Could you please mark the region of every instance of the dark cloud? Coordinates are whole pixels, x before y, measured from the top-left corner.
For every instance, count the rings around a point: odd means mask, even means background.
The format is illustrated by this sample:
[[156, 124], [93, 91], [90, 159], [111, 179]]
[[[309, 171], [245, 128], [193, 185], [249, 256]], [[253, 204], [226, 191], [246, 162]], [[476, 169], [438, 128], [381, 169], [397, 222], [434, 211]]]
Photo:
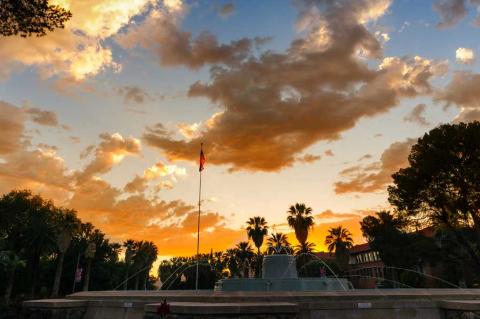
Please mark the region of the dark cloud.
[[370, 154], [366, 154], [362, 156], [359, 158], [359, 161], [370, 159], [372, 158], [372, 155]]
[[[362, 0], [337, 2], [333, 5], [327, 1], [321, 14], [303, 24], [307, 34], [304, 38], [296, 39], [285, 53], [267, 52], [258, 57], [251, 56], [240, 63], [227, 66], [215, 66], [211, 68], [211, 82], [191, 84], [188, 96], [193, 97], [206, 97], [214, 104], [219, 106], [220, 110], [204, 123], [205, 128], [194, 138], [187, 140], [178, 140], [149, 128], [142, 137], [148, 145], [159, 148], [171, 160], [197, 160], [197, 151], [201, 142], [205, 143], [209, 164], [229, 165], [229, 170], [274, 171], [293, 165], [298, 157], [305, 149], [321, 140], [334, 140], [340, 138], [341, 133], [355, 126], [359, 119], [379, 115], [395, 107], [402, 98], [432, 93], [430, 79], [445, 72], [445, 64], [421, 58], [384, 58], [377, 69], [370, 68], [365, 60], [360, 57], [380, 58], [382, 54], [380, 43], [367, 29], [364, 23], [380, 16], [388, 9], [389, 1]], [[305, 20], [314, 11], [303, 7], [299, 18]], [[318, 43], [319, 32], [325, 35], [322, 43]]]
[[118, 42], [125, 48], [131, 48], [140, 46], [152, 52], [158, 59], [161, 65], [168, 66], [184, 65], [192, 69], [196, 69], [201, 67], [206, 64], [225, 64], [230, 65], [238, 63], [246, 58], [253, 45], [257, 44], [258, 40], [245, 38], [225, 44], [220, 44], [215, 36], [207, 31], [203, 31], [195, 38], [188, 32], [180, 30], [178, 26], [178, 19], [179, 18], [161, 11], [153, 11], [142, 24], [130, 28], [127, 33], [118, 38]]
[[444, 103], [446, 107], [456, 106], [461, 110], [455, 120], [457, 122], [467, 122], [475, 120], [480, 120], [480, 91], [477, 89], [480, 84], [480, 74], [467, 71], [455, 72], [452, 79], [445, 88], [438, 90], [435, 96], [435, 101]]
[[480, 0], [437, 0], [433, 7], [435, 11], [439, 13], [441, 20], [436, 26], [440, 28], [445, 28], [454, 26], [466, 17], [468, 13], [468, 5], [469, 5], [476, 9], [477, 13], [474, 23], [476, 26], [480, 26], [480, 16], [479, 12], [480, 6]]
[[418, 104], [413, 108], [411, 112], [407, 114], [404, 118], [404, 121], [416, 123], [423, 126], [427, 126], [430, 124], [426, 119], [424, 115], [426, 109], [426, 105], [424, 104]]
[[464, 18], [467, 14], [466, 0], [438, 0], [434, 5], [434, 9], [440, 14], [441, 21], [436, 25], [441, 28], [451, 27], [455, 25]]
[[56, 127], [60, 125], [58, 119], [57, 114], [51, 111], [48, 111], [44, 110], [34, 107], [27, 107], [25, 112], [29, 115], [30, 119], [34, 122], [41, 125], [48, 126]]
[[220, 16], [225, 18], [230, 16], [235, 13], [235, 5], [232, 3], [227, 3], [225, 4], [219, 8], [218, 12]]
[[117, 92], [123, 97], [124, 101], [126, 104], [131, 103], [142, 104], [151, 99], [150, 95], [141, 88], [137, 86], [129, 86], [128, 85], [117, 88]]
[[366, 193], [381, 191], [384, 191], [386, 187], [391, 181], [391, 175], [400, 169], [408, 165], [408, 157], [412, 145], [416, 143], [416, 139], [410, 139], [410, 138], [403, 142], [396, 142], [390, 145], [382, 154], [379, 162], [373, 163], [366, 166], [361, 166], [359, 165], [350, 167], [342, 171], [341, 175], [347, 179], [347, 181], [340, 181], [335, 183], [335, 192], [339, 194], [355, 192]]

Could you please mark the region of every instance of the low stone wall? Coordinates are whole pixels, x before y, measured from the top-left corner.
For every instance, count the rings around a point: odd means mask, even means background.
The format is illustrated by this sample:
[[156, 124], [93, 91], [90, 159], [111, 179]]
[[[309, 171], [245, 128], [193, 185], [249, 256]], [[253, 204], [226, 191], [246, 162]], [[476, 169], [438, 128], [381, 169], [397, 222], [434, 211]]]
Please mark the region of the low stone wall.
[[[24, 302], [25, 313], [31, 316], [25, 318], [60, 319], [136, 319], [153, 318], [198, 319], [202, 318], [211, 319], [235, 318], [248, 319], [258, 318], [279, 319], [328, 319], [376, 319], [446, 319], [469, 318], [480, 313], [480, 289], [387, 289], [381, 290], [329, 291], [294, 292], [290, 291], [262, 292], [186, 291], [112, 291], [76, 293], [62, 300], [42, 300]], [[163, 315], [157, 311], [160, 304], [164, 300], [170, 305], [170, 313]]]
[[174, 302], [169, 304], [165, 304], [159, 303], [146, 305], [144, 319], [211, 319], [237, 318], [240, 319], [294, 319], [298, 318], [298, 308], [296, 304], [290, 303], [213, 303], [191, 302]]
[[24, 305], [22, 313], [22, 319], [83, 319], [86, 313], [88, 302], [80, 300], [58, 299], [48, 299], [46, 300], [33, 300], [24, 302]]

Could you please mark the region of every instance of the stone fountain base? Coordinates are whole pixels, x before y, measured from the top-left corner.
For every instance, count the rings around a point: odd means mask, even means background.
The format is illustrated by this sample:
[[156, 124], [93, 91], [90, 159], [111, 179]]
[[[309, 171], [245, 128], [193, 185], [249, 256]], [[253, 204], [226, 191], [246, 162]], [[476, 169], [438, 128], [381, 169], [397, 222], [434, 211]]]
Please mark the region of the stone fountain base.
[[263, 318], [268, 319], [291, 319], [295, 318], [310, 319], [346, 319], [350, 318], [361, 319], [442, 319], [463, 318], [480, 313], [480, 289], [377, 289], [368, 290], [297, 292], [287, 291], [249, 292], [207, 291], [108, 291], [75, 293], [63, 299], [28, 301], [24, 303], [25, 318], [34, 319], [62, 319], [66, 318], [85, 319], [157, 319], [163, 316], [156, 312], [162, 301], [166, 300], [170, 307], [170, 314], [162, 318], [191, 319], [222, 319], [226, 318], [253, 319]]

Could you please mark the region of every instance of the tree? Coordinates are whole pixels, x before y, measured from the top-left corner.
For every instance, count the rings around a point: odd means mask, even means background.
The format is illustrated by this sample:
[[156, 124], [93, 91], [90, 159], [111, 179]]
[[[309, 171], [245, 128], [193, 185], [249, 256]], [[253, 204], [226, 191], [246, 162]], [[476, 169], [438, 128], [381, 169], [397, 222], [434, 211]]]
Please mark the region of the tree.
[[11, 36], [18, 35], [25, 37], [33, 35], [40, 36], [46, 35], [47, 31], [52, 31], [58, 28], [64, 28], [65, 24], [72, 16], [71, 12], [57, 5], [51, 5], [48, 0], [0, 0], [0, 35], [5, 36]]
[[59, 290], [65, 254], [70, 245], [72, 239], [75, 234], [80, 231], [80, 227], [81, 223], [76, 215], [76, 211], [67, 209], [57, 209], [53, 215], [55, 232], [56, 238], [57, 250], [57, 264], [51, 296], [57, 298]]
[[315, 250], [315, 244], [310, 242], [305, 242], [295, 246], [295, 253], [297, 256], [306, 255], [311, 255]]
[[140, 251], [143, 252], [144, 259], [143, 262], [143, 272], [141, 272], [143, 275], [143, 289], [146, 290], [147, 284], [148, 279], [150, 270], [153, 264], [156, 260], [158, 255], [158, 249], [156, 245], [151, 241], [144, 241], [140, 247]]
[[261, 253], [260, 249], [263, 243], [265, 237], [268, 233], [268, 228], [267, 223], [264, 217], [257, 216], [250, 218], [247, 222], [247, 229], [246, 227], [248, 238], [252, 240], [257, 249], [257, 258], [255, 270], [256, 270], [256, 276], [260, 278], [261, 270]]
[[4, 195], [0, 200], [0, 216], [2, 232], [6, 235], [6, 243], [9, 250], [17, 252], [26, 260], [26, 264], [29, 281], [29, 290], [27, 294], [29, 298], [33, 298], [39, 274], [40, 257], [49, 254], [53, 252], [56, 246], [55, 236], [52, 218], [55, 207], [51, 201], [45, 200], [41, 197], [37, 195], [33, 195], [31, 191], [27, 190], [16, 190]]
[[367, 216], [361, 222], [361, 229], [371, 248], [379, 253], [381, 259], [389, 270], [386, 275], [391, 281], [401, 281], [402, 271], [388, 268], [391, 267], [401, 268], [414, 270], [420, 267], [424, 262], [429, 261], [434, 262], [440, 259], [437, 246], [432, 238], [428, 238], [418, 233], [412, 232], [408, 232], [409, 225], [408, 220], [397, 214], [393, 214], [388, 211], [378, 211], [375, 216]]
[[296, 237], [300, 245], [304, 245], [307, 240], [309, 231], [314, 225], [314, 219], [312, 215], [312, 209], [304, 204], [297, 203], [289, 208], [288, 213], [287, 221], [289, 226], [294, 229]]
[[268, 232], [268, 228], [267, 223], [264, 217], [257, 216], [250, 218], [247, 222], [247, 229], [246, 227], [248, 238], [252, 240], [257, 249], [258, 257], [261, 254], [260, 249], [263, 243], [264, 239]]
[[288, 242], [288, 238], [285, 234], [278, 232], [280, 233], [272, 233], [268, 239], [267, 242], [267, 253], [270, 254], [290, 254], [292, 253], [292, 249], [290, 243]]
[[4, 305], [8, 306], [14, 285], [15, 273], [17, 268], [21, 266], [25, 266], [25, 263], [18, 255], [11, 251], [0, 251], [0, 265], [4, 265], [3, 266], [7, 274], [8, 281], [6, 287], [4, 295]]
[[252, 259], [254, 255], [252, 247], [251, 247], [249, 242], [243, 241], [244, 242], [239, 242], [236, 246], [236, 256], [235, 256], [238, 262], [239, 270], [241, 276], [245, 278], [249, 276], [250, 266]]
[[295, 246], [295, 250], [294, 250], [296, 257], [297, 266], [297, 270], [301, 269], [301, 268], [315, 257], [313, 253], [314, 253], [315, 249], [315, 244], [310, 242], [304, 242]]
[[480, 247], [480, 122], [475, 121], [471, 123], [448, 124], [442, 125], [425, 134], [412, 148], [408, 159], [409, 167], [401, 169], [393, 175], [393, 185], [388, 188], [389, 202], [401, 212], [423, 225], [432, 225], [453, 231], [462, 247], [468, 251], [472, 259], [480, 268], [480, 258], [474, 247], [461, 233], [454, 230], [462, 228], [473, 228], [477, 235], [476, 244]]
[[329, 253], [335, 252], [335, 255], [337, 263], [342, 270], [348, 266], [349, 256], [349, 249], [353, 247], [353, 240], [349, 231], [345, 228], [341, 226], [333, 227], [328, 230], [328, 234], [326, 237], [325, 244], [327, 246]]
[[132, 261], [132, 257], [133, 257], [135, 252], [134, 248], [135, 242], [133, 239], [128, 239], [123, 243], [123, 247], [125, 247], [125, 268], [126, 266], [125, 277], [124, 290], [128, 289], [129, 269], [131, 265]]
[[223, 259], [226, 264], [226, 267], [228, 270], [231, 278], [234, 278], [240, 276], [239, 266], [239, 262], [237, 258], [238, 249], [232, 248], [234, 249], [227, 249], [224, 255]]

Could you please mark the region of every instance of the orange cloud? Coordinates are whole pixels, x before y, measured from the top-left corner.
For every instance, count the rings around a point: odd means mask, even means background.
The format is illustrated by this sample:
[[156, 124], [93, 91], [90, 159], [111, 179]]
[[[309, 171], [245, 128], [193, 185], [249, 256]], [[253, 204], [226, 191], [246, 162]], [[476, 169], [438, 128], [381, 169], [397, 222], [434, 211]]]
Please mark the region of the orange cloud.
[[[128, 155], [138, 155], [141, 150], [141, 146], [140, 141], [132, 137], [125, 138], [118, 133], [110, 134], [104, 133], [100, 135], [101, 141], [97, 147], [95, 147], [95, 158], [80, 172], [77, 175], [79, 183], [81, 183], [98, 174], [102, 174], [110, 171], [113, 165], [123, 160], [124, 157]], [[93, 147], [88, 147], [86, 155], [93, 150]]]
[[153, 0], [133, 0], [129, 1], [117, 0], [56, 0], [51, 2], [71, 10], [73, 16], [71, 20], [67, 22], [65, 29], [56, 30], [41, 38], [33, 37], [28, 38], [12, 37], [2, 38], [0, 48], [0, 78], [6, 78], [15, 69], [26, 67], [35, 67], [43, 78], [59, 75], [68, 81], [81, 81], [87, 77], [95, 75], [107, 68], [117, 70], [121, 67], [113, 61], [112, 50], [102, 41], [115, 34], [135, 16], [143, 12]]
[[400, 169], [408, 165], [408, 157], [412, 145], [416, 143], [416, 139], [410, 138], [403, 142], [397, 142], [390, 145], [382, 154], [379, 162], [377, 162], [364, 166], [359, 165], [346, 168], [341, 172], [341, 176], [349, 178], [347, 181], [340, 181], [335, 183], [335, 192], [338, 194], [353, 192], [359, 192], [366, 193], [380, 191], [384, 191], [386, 187], [392, 180], [391, 175]]
[[[315, 19], [311, 18], [304, 25], [305, 37], [293, 41], [289, 49], [283, 53], [265, 52], [259, 57], [254, 56], [211, 69], [211, 81], [204, 83], [197, 82], [190, 86], [189, 97], [205, 97], [222, 109], [206, 120], [204, 129], [187, 139], [176, 139], [160, 125], [147, 128], [142, 138], [148, 145], [158, 148], [170, 161], [181, 160], [196, 161], [198, 145], [203, 141], [210, 164], [228, 165], [230, 171], [242, 170], [253, 171], [277, 171], [290, 166], [303, 159], [300, 155], [307, 148], [320, 141], [338, 139], [342, 132], [352, 128], [361, 118], [374, 116], [386, 112], [397, 105], [401, 98], [432, 94], [431, 79], [446, 73], [446, 63], [442, 61], [432, 61], [421, 57], [407, 58], [388, 57], [383, 59], [377, 69], [370, 68], [363, 57], [380, 58], [382, 54], [381, 45], [365, 26], [366, 22], [376, 19], [386, 12], [391, 1], [345, 1], [340, 5], [326, 4], [324, 10], [312, 10], [313, 2], [307, 2], [301, 12], [301, 19], [311, 16], [312, 12], [316, 12]], [[328, 34], [328, 44], [312, 47], [311, 37], [315, 37], [322, 27]], [[176, 62], [191, 66], [188, 59]], [[218, 64], [226, 62], [211, 60]]]
[[0, 100], [0, 154], [6, 154], [11, 153], [15, 151], [21, 147], [20, 139], [22, 138], [24, 127], [25, 114], [18, 108], [6, 102]]

